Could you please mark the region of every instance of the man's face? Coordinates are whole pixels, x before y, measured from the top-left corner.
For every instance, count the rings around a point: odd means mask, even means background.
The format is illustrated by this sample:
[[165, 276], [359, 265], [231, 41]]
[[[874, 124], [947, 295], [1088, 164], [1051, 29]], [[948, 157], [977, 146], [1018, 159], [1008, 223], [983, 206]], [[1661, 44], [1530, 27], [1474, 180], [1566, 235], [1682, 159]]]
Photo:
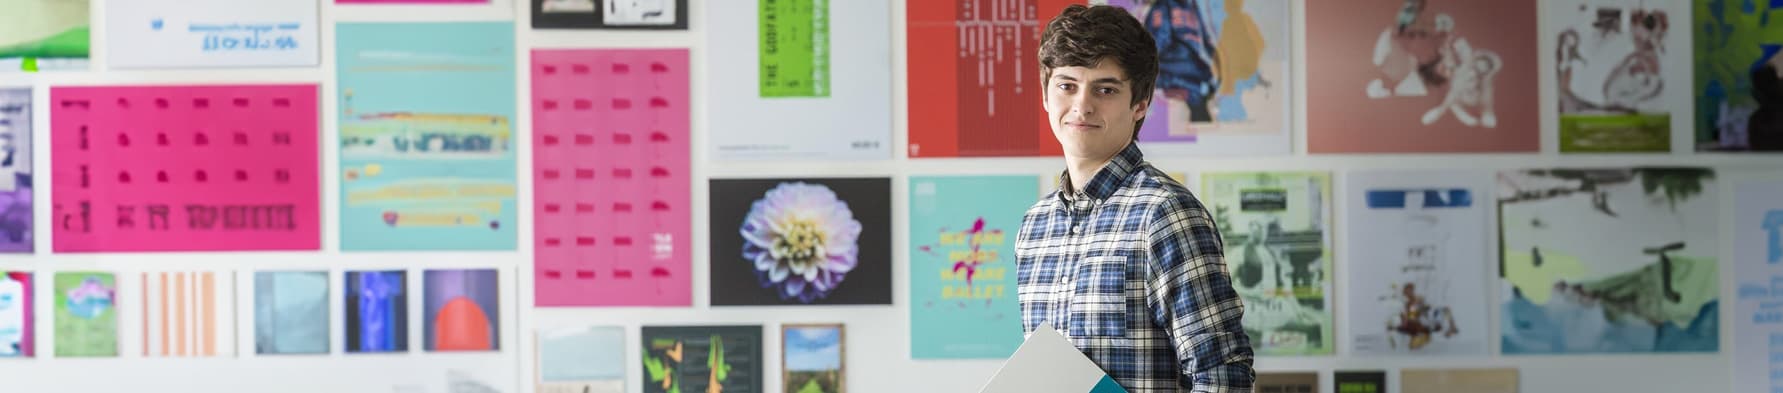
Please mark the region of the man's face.
[[1044, 104], [1053, 133], [1060, 143], [1066, 156], [1073, 158], [1106, 159], [1117, 153], [1133, 139], [1135, 121], [1145, 116], [1150, 102], [1132, 103], [1133, 96], [1127, 76], [1115, 60], [1102, 60], [1094, 67], [1064, 67], [1054, 68], [1045, 88]]

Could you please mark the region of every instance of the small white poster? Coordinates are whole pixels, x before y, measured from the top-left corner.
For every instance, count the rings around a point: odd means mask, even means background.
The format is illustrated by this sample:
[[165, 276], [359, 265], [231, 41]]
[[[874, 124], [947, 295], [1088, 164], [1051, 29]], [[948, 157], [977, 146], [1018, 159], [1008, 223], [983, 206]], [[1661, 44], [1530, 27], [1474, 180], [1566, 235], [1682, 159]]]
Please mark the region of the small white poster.
[[117, 0], [106, 2], [106, 21], [107, 57], [111, 68], [299, 67], [319, 66], [318, 0]]
[[1488, 261], [1487, 235], [1491, 180], [1487, 172], [1457, 171], [1427, 171], [1383, 172], [1357, 172], [1347, 176], [1345, 195], [1348, 219], [1344, 220], [1348, 241], [1344, 268], [1349, 270], [1347, 309], [1352, 327], [1346, 335], [1354, 355], [1486, 355], [1491, 337], [1488, 333], [1486, 280]]
[[1783, 390], [1783, 378], [1778, 377], [1783, 368], [1783, 181], [1741, 183], [1735, 189], [1733, 224], [1736, 297], [1733, 338], [1734, 392], [1772, 392]]

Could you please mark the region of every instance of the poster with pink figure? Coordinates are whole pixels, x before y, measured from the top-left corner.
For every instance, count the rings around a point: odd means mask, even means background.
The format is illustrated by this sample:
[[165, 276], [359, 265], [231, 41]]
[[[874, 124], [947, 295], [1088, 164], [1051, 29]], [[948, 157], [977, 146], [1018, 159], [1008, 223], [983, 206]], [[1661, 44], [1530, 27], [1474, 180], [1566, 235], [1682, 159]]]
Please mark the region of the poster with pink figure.
[[1306, 2], [1307, 153], [1430, 153], [1537, 152], [1540, 148], [1537, 4], [1535, 0], [1490, 1], [1450, 0], [1351, 0]]
[[52, 215], [54, 252], [199, 251], [246, 250], [314, 250], [320, 247], [317, 85], [218, 86], [57, 87], [51, 90]]
[[628, 49], [624, 50], [534, 50], [532, 55], [533, 93], [535, 306], [691, 306], [691, 215], [689, 61], [687, 49]]

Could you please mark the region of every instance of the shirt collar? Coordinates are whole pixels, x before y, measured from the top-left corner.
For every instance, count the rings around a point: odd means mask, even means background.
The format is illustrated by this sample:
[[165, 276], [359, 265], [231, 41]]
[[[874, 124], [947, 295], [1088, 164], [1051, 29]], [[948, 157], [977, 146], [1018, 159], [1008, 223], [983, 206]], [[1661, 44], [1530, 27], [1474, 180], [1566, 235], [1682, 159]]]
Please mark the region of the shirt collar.
[[1068, 204], [1076, 196], [1068, 194], [1084, 195], [1094, 200], [1104, 200], [1113, 195], [1120, 185], [1144, 163], [1143, 156], [1136, 143], [1130, 143], [1118, 153], [1086, 183], [1083, 190], [1070, 190], [1072, 184], [1068, 171], [1061, 173], [1059, 180], [1060, 190], [1059, 194], [1062, 200]]

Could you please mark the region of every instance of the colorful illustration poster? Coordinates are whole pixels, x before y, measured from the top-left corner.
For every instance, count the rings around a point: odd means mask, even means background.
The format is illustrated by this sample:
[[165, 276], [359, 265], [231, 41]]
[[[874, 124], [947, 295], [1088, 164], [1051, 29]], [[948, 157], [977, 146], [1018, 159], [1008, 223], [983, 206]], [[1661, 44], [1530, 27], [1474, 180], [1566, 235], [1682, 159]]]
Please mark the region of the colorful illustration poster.
[[1689, 30], [1694, 38], [1695, 64], [1695, 139], [1697, 151], [1783, 151], [1783, 117], [1778, 114], [1783, 106], [1783, 58], [1776, 55], [1783, 50], [1783, 30], [1770, 24], [1775, 11], [1783, 8], [1783, 3], [1717, 0], [1694, 0], [1692, 6], [1693, 24]]
[[1062, 152], [1046, 121], [1042, 105], [1044, 88], [1038, 70], [1039, 37], [1044, 25], [1069, 4], [1083, 3], [1078, 0], [1021, 0], [999, 1], [978, 0], [970, 1], [906, 1], [906, 41], [924, 44], [908, 46], [907, 69], [909, 82], [908, 91], [909, 158], [1008, 156], [1058, 156]]
[[1681, 20], [1688, 14], [1689, 2], [1675, 1], [1650, 2], [1635, 0], [1561, 0], [1544, 2], [1547, 24], [1543, 37], [1556, 43], [1557, 56], [1551, 72], [1555, 73], [1559, 116], [1559, 148], [1561, 152], [1671, 152], [1674, 117], [1679, 129], [1687, 129], [1685, 117], [1672, 115], [1672, 109], [1690, 106], [1689, 93], [1680, 86], [1689, 78], [1687, 53], [1680, 49], [1686, 44], [1690, 30], [1670, 31], [1673, 18]]
[[765, 305], [891, 305], [891, 182], [889, 178], [813, 178], [809, 179], [715, 179], [710, 182], [711, 219], [711, 306]]
[[1254, 391], [1258, 393], [1321, 393], [1318, 372], [1257, 372], [1255, 382]]
[[1783, 380], [1773, 376], [1774, 370], [1783, 369], [1783, 180], [1739, 182], [1733, 189], [1734, 210], [1730, 235], [1733, 239], [1733, 265], [1736, 289], [1736, 310], [1730, 319], [1734, 323], [1731, 344], [1734, 392], [1765, 392], [1783, 390]]
[[846, 391], [846, 338], [844, 325], [839, 324], [791, 324], [782, 326], [782, 383], [785, 393], [837, 393]]
[[1387, 393], [1386, 371], [1334, 371], [1335, 391], [1343, 393]]
[[711, 157], [718, 161], [771, 160], [877, 160], [891, 157], [891, 25], [889, 0], [855, 1], [846, 6], [830, 7], [830, 0], [752, 0], [703, 3], [703, 13], [727, 16], [708, 20], [709, 61], [728, 66], [708, 69], [709, 99], [725, 104], [708, 107], [710, 117], [727, 120], [714, 124], [709, 143]]
[[910, 248], [907, 252], [911, 259], [909, 296], [911, 339], [911, 358], [916, 359], [1007, 359], [1024, 340], [1020, 335], [1021, 315], [1016, 293], [1015, 237], [1027, 208], [1034, 203], [1039, 180], [1031, 176], [925, 176], [910, 178]]
[[616, 326], [597, 326], [542, 329], [537, 333], [538, 378], [535, 390], [540, 393], [624, 393], [626, 388], [626, 333], [625, 328]]
[[8, 0], [3, 7], [7, 11], [0, 15], [0, 72], [13, 71], [33, 72], [41, 70], [86, 70], [89, 64], [91, 0]]
[[112, 273], [94, 272], [57, 272], [54, 279], [54, 347], [56, 357], [115, 357], [119, 355], [116, 280]]
[[498, 271], [493, 269], [475, 269], [471, 270], [428, 270], [424, 272], [424, 348], [428, 351], [495, 351], [500, 349], [500, 312]]
[[700, 392], [716, 391], [737, 392], [763, 392], [762, 326], [642, 326], [641, 333], [643, 356], [643, 391], [649, 393]]
[[1320, 172], [1229, 172], [1203, 174], [1200, 194], [1217, 222], [1225, 245], [1226, 264], [1235, 289], [1247, 308], [1242, 323], [1258, 355], [1296, 355], [1329, 354], [1334, 349], [1332, 298], [1329, 272], [1332, 268], [1330, 214], [1332, 194], [1329, 174]]
[[330, 285], [326, 271], [301, 272], [256, 272], [254, 276], [254, 342], [257, 354], [265, 355], [278, 354], [329, 354], [331, 316], [328, 300]]
[[462, 23], [342, 23], [338, 25], [338, 67], [340, 87], [341, 246], [343, 250], [511, 250], [516, 248], [518, 218], [514, 116], [516, 111], [515, 40], [511, 22], [466, 22]]
[[637, 29], [660, 30], [688, 30], [688, 0], [532, 0], [532, 28], [537, 29]]
[[345, 273], [344, 302], [345, 344], [347, 353], [394, 352], [408, 352], [408, 296], [404, 270], [388, 271], [350, 271]]
[[1308, 153], [1422, 153], [1537, 152], [1540, 147], [1537, 51], [1537, 0], [1483, 2], [1467, 0], [1358, 0], [1307, 2], [1306, 7], [1307, 137]]
[[220, 85], [210, 86], [55, 87], [51, 89], [51, 145], [54, 186], [52, 219], [54, 252], [317, 250], [321, 243], [317, 85]]
[[249, 2], [230, 0], [133, 0], [106, 3], [107, 64], [116, 69], [203, 67], [314, 67], [320, 64], [319, 3], [315, 0], [265, 0]]
[[1717, 184], [1712, 169], [1686, 167], [1538, 169], [1500, 172], [1497, 182], [1501, 244], [1502, 353], [1509, 354], [1699, 352], [1716, 352], [1720, 347]]
[[35, 306], [32, 274], [28, 272], [0, 270], [0, 357], [31, 357], [35, 355], [35, 315], [33, 311]]
[[1092, 0], [1094, 4], [1109, 4], [1127, 9], [1159, 39], [1160, 71], [1145, 122], [1137, 132], [1148, 151], [1178, 155], [1290, 154], [1291, 106], [1294, 84], [1290, 70], [1290, 7], [1288, 2], [1263, 0]]
[[235, 355], [235, 291], [233, 273], [225, 271], [174, 271], [141, 273], [142, 303], [143, 316], [141, 329], [142, 357], [227, 357]]
[[1344, 202], [1348, 217], [1343, 226], [1349, 242], [1345, 249], [1348, 271], [1346, 311], [1352, 324], [1344, 336], [1357, 356], [1390, 355], [1486, 355], [1490, 343], [1486, 281], [1479, 278], [1488, 273], [1488, 198], [1491, 187], [1491, 173], [1483, 171], [1378, 171], [1346, 174]]
[[33, 180], [33, 110], [31, 90], [27, 88], [0, 88], [0, 252], [27, 253], [34, 251]]
[[686, 49], [639, 50], [536, 50], [532, 52], [533, 196], [534, 303], [538, 306], [687, 306], [692, 304], [692, 222], [689, 59]]
[[1515, 368], [1502, 368], [1500, 369], [1404, 369], [1400, 371], [1400, 391], [1406, 393], [1519, 393], [1519, 371]]

